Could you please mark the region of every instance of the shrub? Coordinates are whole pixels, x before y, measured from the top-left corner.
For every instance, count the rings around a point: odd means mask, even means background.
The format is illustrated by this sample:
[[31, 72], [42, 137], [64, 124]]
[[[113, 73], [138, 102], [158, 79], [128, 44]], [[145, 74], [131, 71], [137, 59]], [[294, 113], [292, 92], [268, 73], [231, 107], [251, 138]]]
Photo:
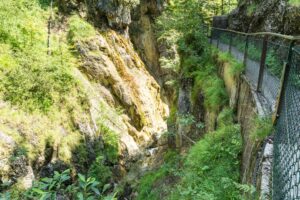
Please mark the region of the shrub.
[[219, 119], [226, 123], [221, 126], [214, 132], [206, 134], [204, 138], [191, 148], [185, 160], [182, 172], [182, 179], [178, 187], [173, 189], [169, 199], [204, 199], [202, 200], [211, 199], [241, 199], [241, 191], [235, 186], [239, 180], [239, 156], [242, 149], [242, 144], [239, 126], [232, 123], [231, 111], [227, 109], [219, 115]]
[[104, 144], [104, 154], [109, 161], [113, 163], [117, 162], [118, 161], [119, 149], [119, 138], [118, 134], [107, 126], [104, 122], [105, 121], [98, 120], [98, 123], [99, 131], [103, 140]]
[[254, 125], [250, 135], [251, 139], [256, 140], [262, 141], [263, 140], [272, 133], [274, 129], [271, 117], [267, 116], [268, 117], [262, 117], [258, 116], [253, 119], [252, 120], [252, 121]]
[[212, 111], [216, 111], [223, 106], [228, 102], [228, 98], [227, 94], [223, 80], [218, 77], [217, 74], [215, 67], [209, 64], [201, 71], [194, 72], [195, 80], [192, 97], [195, 98], [197, 93], [199, 93], [199, 90], [202, 90], [204, 94], [205, 98], [204, 100], [204, 104], [206, 108]]
[[69, 41], [72, 43], [74, 43], [81, 40], [85, 40], [96, 35], [96, 32], [93, 26], [81, 18], [77, 15], [73, 15], [69, 20], [69, 34], [68, 32]]
[[103, 187], [109, 180], [112, 176], [112, 173], [109, 167], [105, 166], [105, 161], [104, 157], [100, 155], [96, 159], [92, 164], [88, 171], [89, 178], [90, 177], [95, 177], [96, 179], [99, 183], [100, 187]]
[[[172, 151], [168, 151], [164, 156], [164, 163], [159, 169], [146, 173], [139, 181], [137, 191], [138, 193], [137, 200], [155, 200], [160, 199], [163, 195], [164, 199], [166, 199], [169, 191], [171, 190], [170, 186], [176, 183], [177, 176], [178, 177], [180, 173], [180, 171], [179, 167], [181, 160], [181, 158], [176, 152]], [[170, 179], [174, 181], [171, 183], [166, 180]], [[169, 184], [171, 185], [166, 185]]]

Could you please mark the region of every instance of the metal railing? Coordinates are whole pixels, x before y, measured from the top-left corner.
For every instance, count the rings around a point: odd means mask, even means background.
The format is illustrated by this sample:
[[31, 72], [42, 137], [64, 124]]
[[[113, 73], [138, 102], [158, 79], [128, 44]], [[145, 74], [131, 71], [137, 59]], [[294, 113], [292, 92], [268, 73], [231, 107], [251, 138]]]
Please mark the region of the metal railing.
[[245, 67], [245, 75], [251, 84], [261, 96], [263, 96], [273, 115], [273, 121], [275, 129], [274, 146], [274, 157], [272, 173], [272, 195], [274, 200], [285, 200], [300, 199], [300, 48], [296, 45], [300, 40], [300, 36], [291, 36], [268, 32], [250, 33], [245, 33], [232, 30], [204, 26], [202, 30], [206, 31], [211, 43], [224, 52], [228, 52], [235, 58], [243, 63]]

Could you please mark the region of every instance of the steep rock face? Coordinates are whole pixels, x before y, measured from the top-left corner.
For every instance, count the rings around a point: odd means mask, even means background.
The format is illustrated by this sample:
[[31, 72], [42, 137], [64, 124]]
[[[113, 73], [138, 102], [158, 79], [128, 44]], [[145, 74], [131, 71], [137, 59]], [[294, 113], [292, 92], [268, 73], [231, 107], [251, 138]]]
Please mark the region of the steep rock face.
[[132, 15], [133, 21], [130, 26], [130, 34], [133, 42], [136, 48], [139, 52], [146, 64], [148, 68], [155, 77], [160, 77], [161, 73], [159, 62], [159, 57], [160, 57], [156, 40], [154, 28], [153, 26], [155, 17], [157, 17], [161, 12], [164, 6], [164, 1], [154, 0], [146, 1], [148, 0], [142, 0], [139, 6], [138, 6], [132, 11]]
[[96, 25], [101, 26], [105, 24], [112, 28], [122, 30], [127, 29], [131, 22], [131, 9], [139, 4], [139, 0], [85, 0], [87, 1], [81, 0], [74, 0], [68, 1], [64, 0], [60, 0], [59, 5], [64, 12], [71, 12], [74, 10], [83, 11], [82, 14], [86, 11], [92, 21], [96, 22]]
[[229, 26], [231, 29], [238, 30], [246, 32], [252, 32], [265, 31], [296, 35], [300, 33], [300, 16], [299, 7], [294, 7], [290, 6], [286, 0], [273, 0], [253, 1], [247, 0], [249, 1], [243, 1], [229, 16]]
[[83, 73], [87, 75], [90, 81], [94, 82], [101, 95], [109, 106], [114, 107], [122, 107], [126, 116], [123, 120], [128, 125], [134, 137], [138, 138], [139, 132], [145, 133], [145, 138], [141, 141], [148, 141], [155, 134], [159, 134], [166, 128], [164, 120], [168, 113], [167, 107], [162, 101], [160, 95], [160, 88], [159, 86], [146, 70], [143, 63], [133, 49], [129, 40], [113, 31], [109, 31], [104, 36], [100, 35], [88, 41], [77, 44], [77, 48], [83, 58], [83, 63], [80, 68]]

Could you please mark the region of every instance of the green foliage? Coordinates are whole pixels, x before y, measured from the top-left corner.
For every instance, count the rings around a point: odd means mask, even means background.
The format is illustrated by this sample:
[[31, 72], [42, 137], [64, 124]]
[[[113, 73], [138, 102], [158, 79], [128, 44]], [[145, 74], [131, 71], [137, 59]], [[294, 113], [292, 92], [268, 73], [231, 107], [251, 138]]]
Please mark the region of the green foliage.
[[105, 166], [105, 160], [103, 156], [98, 156], [91, 166], [88, 171], [88, 176], [91, 177], [96, 177], [96, 178], [99, 183], [100, 187], [103, 187], [109, 180], [112, 176], [112, 173], [109, 167]]
[[[24, 199], [45, 199], [53, 200], [58, 198], [58, 197], [62, 198], [84, 200], [95, 200], [105, 196], [102, 195], [107, 189], [107, 187], [104, 187], [101, 192], [99, 189], [99, 182], [93, 177], [86, 177], [82, 174], [78, 174], [77, 179], [74, 183], [72, 183], [70, 174], [70, 170], [67, 170], [61, 173], [55, 172], [53, 177], [47, 178], [43, 178], [39, 181], [35, 182], [32, 188], [28, 189], [24, 194]], [[114, 195], [112, 196], [108, 196], [111, 200], [115, 200]]]
[[[138, 187], [137, 192], [138, 190], [138, 195], [137, 200], [154, 200], [161, 199], [162, 193], [163, 195], [164, 199], [165, 197], [169, 190], [170, 192], [170, 188], [168, 188], [167, 184], [171, 184], [169, 185], [175, 184], [175, 180], [178, 175], [179, 175], [179, 166], [181, 158], [180, 157], [176, 152], [170, 151], [164, 155], [164, 164], [158, 169], [154, 171], [150, 172], [146, 174], [139, 180]], [[173, 182], [167, 182], [168, 179], [174, 180]]]
[[219, 114], [217, 119], [218, 127], [223, 127], [227, 125], [232, 123], [234, 121], [233, 118], [233, 110], [230, 108], [224, 108]]
[[219, 115], [219, 120], [222, 125], [215, 132], [209, 133], [195, 145], [191, 148], [185, 161], [182, 171], [183, 172], [180, 184], [171, 193], [170, 199], [174, 200], [177, 199], [193, 199], [197, 200], [216, 199], [242, 199], [240, 188], [237, 187], [239, 179], [239, 155], [242, 149], [242, 143], [239, 126], [232, 123], [232, 117], [230, 109], [226, 109]]
[[232, 76], [238, 76], [242, 74], [244, 72], [245, 68], [244, 64], [240, 62], [236, 61], [232, 62], [231, 65], [230, 72]]
[[253, 60], [260, 61], [261, 57], [261, 49], [258, 49], [255, 45], [250, 43], [248, 47], [248, 57]]
[[39, 181], [34, 183], [33, 187], [26, 191], [25, 195], [26, 199], [33, 199], [37, 198], [42, 199], [56, 199], [58, 194], [63, 194], [67, 187], [66, 182], [70, 180], [70, 170], [67, 170], [61, 173], [55, 172], [53, 177], [51, 178], [44, 178]]
[[217, 111], [228, 102], [228, 98], [227, 94], [223, 80], [218, 77], [217, 74], [216, 67], [210, 64], [208, 64], [202, 68], [202, 70], [197, 71], [194, 73], [195, 79], [195, 81], [192, 94], [193, 98], [194, 99], [201, 89], [203, 92], [205, 97], [204, 102], [204, 106], [205, 104], [206, 108], [212, 111]]
[[251, 4], [251, 5], [247, 7], [247, 15], [249, 16], [253, 15], [253, 14], [255, 11], [257, 7], [258, 6], [254, 3]]
[[69, 34], [68, 32], [69, 41], [74, 44], [75, 43], [78, 41], [88, 39], [96, 35], [96, 32], [93, 26], [77, 15], [73, 15], [69, 20]]
[[288, 3], [293, 6], [300, 6], [300, 0], [289, 0]]
[[187, 115], [182, 115], [178, 117], [179, 121], [179, 125], [180, 124], [183, 126], [189, 126], [195, 123], [196, 121], [195, 122], [195, 118], [194, 116], [190, 114], [185, 114]]
[[230, 53], [227, 53], [219, 52], [218, 55], [219, 60], [222, 62], [226, 62], [230, 64], [230, 72], [231, 76], [235, 77], [240, 75], [245, 69], [245, 65], [244, 67], [243, 63], [239, 62], [235, 59], [234, 59]]
[[266, 61], [266, 65], [271, 73], [276, 76], [279, 77], [281, 77], [283, 66], [282, 62], [279, 59], [279, 55], [277, 54], [276, 53], [274, 49], [272, 49], [267, 52]]
[[69, 68], [73, 63], [73, 58], [68, 50], [67, 46], [58, 42], [51, 37], [53, 40], [51, 48], [52, 53], [51, 57], [47, 55], [47, 32], [45, 29], [49, 13], [41, 8], [37, 0], [24, 0], [18, 1], [9, 0], [0, 2], [0, 87], [1, 95], [4, 99], [29, 111], [38, 110], [46, 112], [55, 104], [64, 101], [64, 98], [76, 85]]
[[141, 178], [138, 189], [139, 193], [137, 200], [145, 200], [143, 199], [151, 200], [155, 200], [159, 199], [159, 195], [157, 192], [153, 191], [153, 188], [155, 188], [155, 183], [160, 180], [165, 178], [166, 177], [168, 173], [168, 169], [164, 166], [159, 169], [159, 170], [152, 172], [151, 172]]
[[[214, 200], [233, 199], [243, 199], [242, 193], [252, 193], [256, 190], [251, 186], [239, 184], [240, 154], [242, 151], [242, 140], [240, 130], [240, 126], [233, 123], [233, 111], [228, 108], [224, 108], [218, 117], [218, 129], [214, 132], [208, 133], [190, 149], [184, 159], [175, 153], [165, 156], [165, 164], [160, 168], [143, 176], [139, 185], [138, 194], [138, 199], [147, 199], [151, 200], [163, 198], [173, 200], [182, 199], [199, 200], [216, 199]], [[169, 181], [166, 185], [164, 181]]]
[[[197, 54], [199, 55], [194, 54], [194, 58], [189, 58], [186, 56], [190, 53], [203, 53], [206, 49], [207, 45], [206, 39], [203, 32], [199, 30], [199, 23], [203, 17], [207, 15], [202, 12], [203, 7], [207, 4], [203, 1], [193, 0], [188, 1], [180, 0], [171, 0], [167, 8], [160, 17], [157, 18], [156, 23], [156, 30], [159, 42], [163, 42], [172, 51], [161, 59], [161, 63], [163, 68], [173, 68], [177, 72], [181, 72], [183, 67], [185, 72], [192, 71], [187, 69], [195, 68], [198, 61], [201, 61], [201, 58], [195, 58], [203, 55]], [[173, 52], [173, 49], [177, 47], [177, 49], [179, 45], [179, 51], [187, 53], [180, 58], [185, 60], [186, 64], [184, 64], [179, 62], [179, 55], [177, 55], [177, 52]], [[190, 64], [194, 66], [185, 66]]]
[[119, 137], [117, 133], [110, 128], [104, 123], [106, 121], [104, 120], [98, 120], [98, 123], [99, 131], [103, 140], [104, 144], [104, 154], [109, 161], [113, 163], [117, 162], [118, 161], [119, 149]]
[[77, 199], [82, 200], [90, 200], [99, 199], [100, 195], [101, 195], [99, 189], [97, 188], [99, 184], [99, 182], [97, 182], [95, 178], [90, 177], [86, 178], [84, 175], [80, 174], [78, 174], [78, 186], [76, 186], [72, 188], [72, 192], [76, 194]]
[[250, 135], [251, 139], [256, 140], [262, 141], [263, 140], [272, 133], [274, 129], [271, 117], [260, 117], [258, 116], [253, 119], [253, 127]]

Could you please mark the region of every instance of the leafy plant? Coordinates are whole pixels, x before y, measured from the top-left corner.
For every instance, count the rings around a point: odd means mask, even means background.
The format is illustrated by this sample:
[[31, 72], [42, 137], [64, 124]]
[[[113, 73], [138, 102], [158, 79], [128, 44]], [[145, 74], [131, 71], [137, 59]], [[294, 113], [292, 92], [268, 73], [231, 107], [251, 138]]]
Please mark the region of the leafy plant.
[[26, 191], [24, 195], [24, 199], [39, 199], [48, 200], [57, 199], [58, 197], [63, 198], [68, 198], [82, 200], [95, 200], [103, 198], [114, 200], [116, 194], [105, 196], [102, 194], [109, 188], [106, 186], [103, 187], [102, 191], [99, 190], [99, 186], [100, 182], [96, 181], [96, 178], [92, 177], [87, 177], [79, 173], [76, 181], [72, 183], [70, 175], [70, 170], [68, 169], [61, 173], [55, 172], [53, 177], [47, 178], [42, 178], [41, 180], [34, 182], [33, 187]]
[[71, 189], [76, 193], [77, 200], [92, 200], [99, 199], [100, 195], [101, 195], [99, 189], [97, 188], [99, 184], [100, 183], [96, 181], [96, 179], [91, 177], [87, 178], [83, 175], [82, 174], [78, 174], [78, 186]]
[[190, 114], [187, 114], [179, 116], [179, 124], [183, 125], [184, 126], [189, 126], [195, 123], [196, 122], [194, 116]]
[[42, 178], [40, 181], [34, 182], [33, 187], [30, 189], [25, 193], [25, 197], [28, 199], [33, 199], [37, 198], [42, 199], [56, 199], [58, 195], [58, 194], [62, 194], [65, 192], [66, 188], [67, 187], [66, 182], [70, 180], [70, 170], [65, 170], [65, 171], [61, 173], [57, 172], [54, 172], [54, 176], [51, 178]]

